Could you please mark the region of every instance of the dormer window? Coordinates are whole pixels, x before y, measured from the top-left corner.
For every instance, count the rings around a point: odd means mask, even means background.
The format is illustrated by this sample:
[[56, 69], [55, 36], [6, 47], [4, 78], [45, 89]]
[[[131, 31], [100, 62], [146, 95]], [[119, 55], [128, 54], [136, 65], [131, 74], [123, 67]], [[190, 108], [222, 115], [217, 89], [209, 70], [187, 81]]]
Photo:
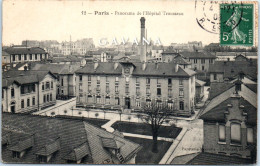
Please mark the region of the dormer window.
[[69, 163], [75, 163], [79, 164], [81, 163], [85, 163], [85, 161], [87, 157], [90, 153], [88, 149], [88, 147], [86, 143], [83, 143], [83, 144], [75, 148], [68, 154], [63, 158], [68, 161], [66, 162]]
[[35, 153], [37, 157], [39, 162], [41, 163], [45, 163], [49, 162], [52, 157], [53, 157], [54, 153], [56, 153], [60, 148], [60, 142], [58, 138], [57, 140], [56, 140], [52, 143], [50, 143], [41, 148], [38, 152]]
[[13, 151], [12, 153], [12, 157], [15, 158], [20, 158], [21, 156], [20, 157], [20, 152]]

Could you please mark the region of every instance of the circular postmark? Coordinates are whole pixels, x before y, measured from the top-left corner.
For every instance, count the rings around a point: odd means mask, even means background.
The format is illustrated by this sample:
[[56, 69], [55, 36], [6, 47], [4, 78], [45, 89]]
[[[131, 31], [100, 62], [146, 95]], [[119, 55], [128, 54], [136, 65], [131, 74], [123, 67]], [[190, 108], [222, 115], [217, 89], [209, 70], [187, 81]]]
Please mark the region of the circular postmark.
[[219, 32], [220, 25], [219, 22], [219, 2], [217, 1], [207, 1], [201, 0], [203, 1], [195, 1], [196, 19], [197, 22], [200, 27], [208, 32], [218, 34]]
[[[221, 28], [226, 28], [231, 29], [228, 31], [232, 31], [240, 22], [243, 14], [243, 10], [239, 10], [237, 6], [243, 4], [237, 4], [236, 1], [222, 2], [224, 1], [208, 1], [204, 0], [200, 1], [197, 0], [196, 2], [195, 0], [196, 20], [197, 22], [200, 27], [208, 32], [216, 34], [219, 34], [220, 30], [220, 26], [225, 26]], [[223, 18], [220, 12], [220, 10], [224, 10], [224, 12], [229, 13], [230, 13], [235, 16], [235, 19]], [[228, 2], [228, 5], [223, 5], [222, 7], [222, 4], [227, 4]], [[226, 14], [224, 15], [228, 15], [230, 14]]]

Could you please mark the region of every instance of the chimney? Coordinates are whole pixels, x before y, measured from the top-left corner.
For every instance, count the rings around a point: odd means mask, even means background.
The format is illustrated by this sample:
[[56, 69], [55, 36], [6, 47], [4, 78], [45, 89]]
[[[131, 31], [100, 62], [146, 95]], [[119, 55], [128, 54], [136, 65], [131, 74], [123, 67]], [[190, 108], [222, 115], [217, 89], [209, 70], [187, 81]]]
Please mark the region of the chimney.
[[116, 61], [114, 64], [114, 70], [116, 70], [118, 66], [118, 63]]
[[98, 66], [98, 62], [95, 62], [94, 65], [94, 70], [96, 70]]
[[175, 72], [178, 72], [179, 65], [177, 64], [175, 64]]
[[145, 51], [146, 46], [143, 45], [143, 40], [145, 37], [145, 18], [143, 17], [142, 16], [140, 20], [141, 24], [141, 32], [140, 47], [140, 58], [141, 62], [146, 62], [146, 49]]
[[144, 61], [142, 65], [142, 70], [145, 70], [146, 68], [146, 63]]

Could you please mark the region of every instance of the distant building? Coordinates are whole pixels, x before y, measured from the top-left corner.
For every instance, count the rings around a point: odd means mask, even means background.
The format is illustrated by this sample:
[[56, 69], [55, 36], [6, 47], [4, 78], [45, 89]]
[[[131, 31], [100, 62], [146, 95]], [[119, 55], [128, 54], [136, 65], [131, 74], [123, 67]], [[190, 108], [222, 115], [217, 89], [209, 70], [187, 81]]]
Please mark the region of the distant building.
[[28, 62], [41, 61], [46, 60], [49, 58], [49, 54], [43, 49], [38, 47], [34, 47], [18, 46], [13, 46], [7, 48], [2, 51], [3, 53], [3, 59], [2, 63], [15, 63]]
[[3, 113], [2, 116], [2, 161], [6, 163], [41, 164], [135, 164], [135, 160], [137, 153], [141, 150], [141, 146], [113, 133], [110, 133], [98, 127], [92, 125], [82, 118], [78, 119], [74, 117], [51, 117], [20, 114]]
[[56, 64], [68, 64], [75, 65], [84, 66], [86, 63], [86, 59], [82, 56], [72, 55], [64, 56], [60, 55], [62, 56], [55, 56], [49, 59], [48, 60], [49, 63]]
[[112, 59], [120, 53], [116, 51], [115, 52], [116, 48], [100, 48], [96, 50], [91, 50], [86, 53], [87, 56], [91, 56], [93, 61], [106, 62], [110, 62], [114, 60]]
[[94, 43], [92, 38], [83, 38], [85, 39], [78, 40], [74, 42], [62, 42], [61, 45], [61, 51], [63, 55], [70, 55], [74, 54], [85, 55], [87, 52], [95, 47], [94, 44]]
[[62, 97], [72, 97], [76, 96], [76, 76], [75, 71], [79, 69], [80, 69], [80, 67], [79, 65], [61, 64], [34, 64], [31, 68], [31, 70], [36, 71], [40, 71], [48, 69], [57, 77], [57, 84], [56, 82], [57, 87], [56, 90], [57, 90], [56, 94], [58, 99]]
[[204, 87], [206, 83], [206, 82], [196, 79], [196, 102], [202, 101], [201, 100], [204, 96]]
[[2, 112], [10, 112], [14, 113], [21, 112], [29, 112], [38, 111], [42, 109], [55, 104], [56, 102], [56, 78], [51, 72], [45, 71], [8, 71], [2, 73]]
[[247, 61], [217, 61], [212, 65], [209, 68], [210, 78], [210, 82], [228, 82], [236, 78], [240, 74], [238, 73], [242, 73], [246, 76], [245, 77], [253, 81], [256, 81], [257, 79], [257, 61], [255, 60], [251, 60]]
[[76, 90], [78, 105], [82, 105], [94, 107], [105, 107], [109, 108], [122, 107], [126, 109], [140, 109], [142, 106], [151, 104], [154, 100], [159, 106], [165, 103], [173, 110], [173, 114], [179, 115], [190, 116], [193, 112], [195, 96], [195, 72], [189, 69], [184, 69], [177, 64], [161, 63], [133, 63], [126, 60], [119, 63], [90, 63], [76, 72], [77, 76], [76, 87], [78, 87]]
[[197, 51], [193, 52], [180, 52], [181, 55], [190, 62], [191, 62], [191, 68], [195, 70], [196, 71], [202, 71], [206, 72], [208, 71], [210, 66], [215, 63], [216, 56], [208, 52], [202, 52]]

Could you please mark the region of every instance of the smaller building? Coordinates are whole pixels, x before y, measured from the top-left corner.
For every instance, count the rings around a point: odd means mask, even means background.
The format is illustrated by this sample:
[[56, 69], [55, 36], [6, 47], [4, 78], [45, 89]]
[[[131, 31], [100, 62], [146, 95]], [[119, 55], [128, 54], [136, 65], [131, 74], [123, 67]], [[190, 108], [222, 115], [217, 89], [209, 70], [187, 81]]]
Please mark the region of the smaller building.
[[14, 46], [6, 48], [2, 51], [3, 53], [3, 59], [2, 63], [17, 63], [26, 62], [41, 61], [46, 60], [49, 58], [49, 54], [43, 49], [39, 47], [35, 47], [19, 46]]
[[56, 78], [51, 72], [47, 71], [8, 71], [2, 73], [2, 112], [10, 112], [14, 113], [21, 112], [31, 112], [38, 111], [45, 108], [55, 104], [56, 102]]

